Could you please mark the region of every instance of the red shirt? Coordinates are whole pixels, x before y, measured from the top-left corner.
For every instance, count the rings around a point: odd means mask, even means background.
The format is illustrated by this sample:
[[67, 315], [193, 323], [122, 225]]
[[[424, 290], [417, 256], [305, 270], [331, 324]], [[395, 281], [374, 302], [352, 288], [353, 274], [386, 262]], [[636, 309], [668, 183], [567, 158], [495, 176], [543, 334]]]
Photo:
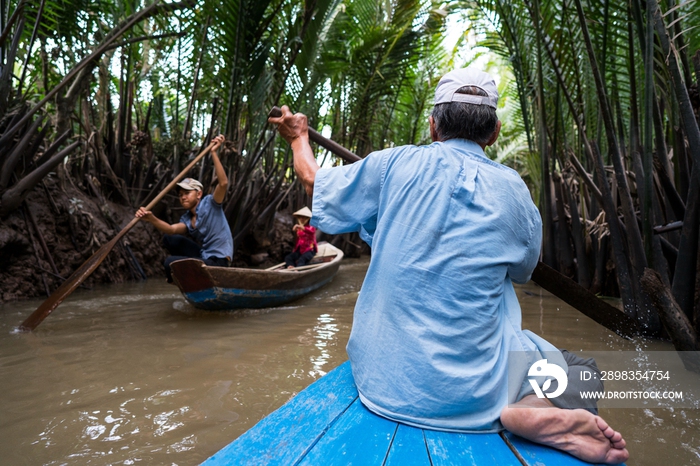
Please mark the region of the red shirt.
[[318, 249], [315, 232], [317, 231], [314, 227], [308, 225], [296, 231], [297, 235], [297, 239], [294, 251], [298, 251], [301, 255], [305, 253], [312, 250], [316, 253]]

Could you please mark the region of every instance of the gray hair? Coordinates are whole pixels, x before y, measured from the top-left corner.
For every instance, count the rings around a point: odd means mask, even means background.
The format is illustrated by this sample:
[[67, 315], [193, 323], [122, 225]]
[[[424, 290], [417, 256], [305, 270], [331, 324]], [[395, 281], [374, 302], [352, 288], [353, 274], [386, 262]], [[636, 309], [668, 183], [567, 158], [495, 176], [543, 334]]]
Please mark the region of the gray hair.
[[[498, 119], [495, 109], [487, 105], [480, 105], [458, 102], [449, 102], [435, 105], [431, 114], [433, 118], [436, 131], [439, 139], [443, 141], [451, 139], [467, 139], [480, 144], [486, 144], [494, 133]], [[486, 92], [475, 86], [464, 86], [457, 90], [456, 93], [472, 95], [489, 96]]]

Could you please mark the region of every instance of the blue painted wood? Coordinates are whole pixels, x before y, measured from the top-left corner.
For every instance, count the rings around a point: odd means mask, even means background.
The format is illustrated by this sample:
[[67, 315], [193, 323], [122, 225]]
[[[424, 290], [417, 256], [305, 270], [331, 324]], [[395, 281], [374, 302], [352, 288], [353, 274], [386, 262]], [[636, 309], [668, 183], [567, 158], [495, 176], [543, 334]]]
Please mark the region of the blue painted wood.
[[469, 465], [474, 466], [494, 465], [505, 466], [521, 466], [520, 462], [500, 436], [496, 433], [470, 434], [454, 433], [425, 430], [425, 436], [433, 466]]
[[423, 430], [418, 428], [408, 426], [403, 424], [399, 424], [396, 434], [393, 439], [391, 447], [385, 466], [403, 466], [407, 465], [420, 466], [431, 466], [431, 462], [426, 444]]
[[301, 392], [289, 402], [262, 420], [258, 424], [202, 464], [208, 465], [292, 465], [302, 458], [341, 414], [347, 409], [358, 396], [351, 374], [350, 365], [346, 363], [335, 369]]
[[498, 434], [462, 434], [419, 429], [394, 422], [373, 414], [360, 402], [351, 372], [350, 363], [346, 362], [317, 381], [233, 442], [203, 463], [208, 466], [219, 465], [301, 465], [421, 466], [484, 465], [520, 466], [521, 462], [511, 448], [515, 448], [528, 466], [578, 466], [588, 464], [560, 451], [536, 444], [508, 433], [504, 434], [510, 445]]
[[303, 466], [351, 466], [382, 465], [388, 453], [391, 442], [398, 427], [397, 423], [378, 416], [367, 410], [358, 398], [337, 422], [333, 425], [299, 464]]
[[592, 464], [578, 459], [568, 454], [552, 448], [542, 445], [534, 443], [506, 431], [505, 435], [508, 440], [518, 451], [525, 461], [530, 466], [556, 466], [564, 464], [568, 466], [588, 466]]
[[196, 308], [206, 310], [217, 310], [273, 307], [293, 301], [329, 283], [335, 277], [331, 276], [306, 288], [288, 289], [255, 290], [215, 287], [201, 291], [189, 292], [182, 292], [186, 299]]

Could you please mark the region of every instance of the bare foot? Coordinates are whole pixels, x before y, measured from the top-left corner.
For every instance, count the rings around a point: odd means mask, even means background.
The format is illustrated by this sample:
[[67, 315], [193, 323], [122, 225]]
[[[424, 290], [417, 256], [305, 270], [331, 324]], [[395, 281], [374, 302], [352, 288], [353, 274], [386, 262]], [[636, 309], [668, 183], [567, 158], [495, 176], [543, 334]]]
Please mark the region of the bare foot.
[[504, 408], [501, 413], [501, 421], [504, 427], [511, 432], [532, 441], [565, 451], [582, 460], [594, 463], [617, 464], [624, 462], [629, 458], [629, 452], [625, 449], [626, 443], [620, 433], [613, 430], [602, 418], [582, 409], [561, 409], [552, 406], [550, 402], [532, 395], [509, 407]]

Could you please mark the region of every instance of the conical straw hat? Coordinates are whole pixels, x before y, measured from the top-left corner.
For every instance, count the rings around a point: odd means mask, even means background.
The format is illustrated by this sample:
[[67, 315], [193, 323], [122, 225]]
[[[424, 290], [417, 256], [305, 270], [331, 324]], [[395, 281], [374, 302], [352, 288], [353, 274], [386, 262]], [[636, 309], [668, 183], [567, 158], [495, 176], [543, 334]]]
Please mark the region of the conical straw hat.
[[312, 213], [310, 209], [306, 206], [301, 209], [293, 213], [294, 216], [300, 216], [310, 218], [312, 217]]

